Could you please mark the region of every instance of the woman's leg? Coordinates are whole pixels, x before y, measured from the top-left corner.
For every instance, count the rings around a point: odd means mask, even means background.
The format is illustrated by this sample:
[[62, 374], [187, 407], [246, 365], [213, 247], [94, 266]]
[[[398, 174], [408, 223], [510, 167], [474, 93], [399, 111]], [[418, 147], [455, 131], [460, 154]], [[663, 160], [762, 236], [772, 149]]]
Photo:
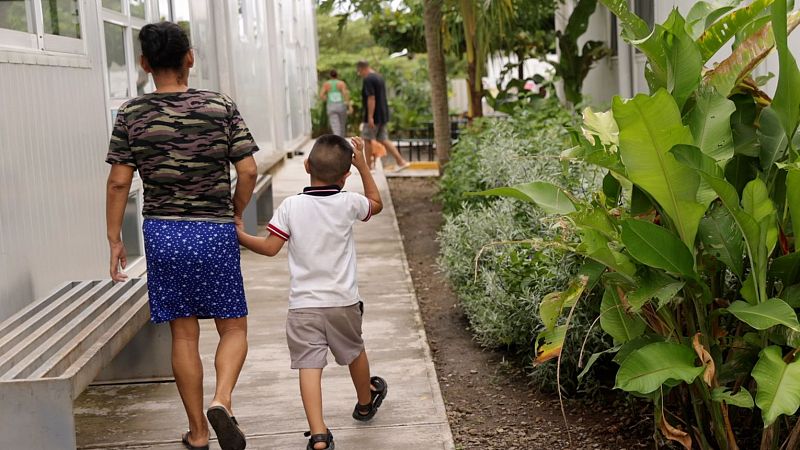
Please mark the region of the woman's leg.
[[191, 444], [200, 446], [205, 444], [208, 440], [209, 434], [209, 428], [203, 410], [203, 369], [199, 353], [199, 325], [196, 317], [174, 319], [170, 323], [172, 338], [172, 367], [178, 389], [188, 417], [190, 434], [189, 439]]
[[340, 116], [333, 108], [329, 108], [327, 113], [328, 115], [329, 124], [331, 129], [332, 134], [336, 135], [340, 135], [341, 131]]
[[247, 337], [247, 317], [228, 319], [214, 319], [220, 338], [215, 357], [216, 379], [216, 386], [215, 395], [211, 405], [223, 405], [232, 415], [232, 392], [236, 384], [246, 357], [248, 348]]

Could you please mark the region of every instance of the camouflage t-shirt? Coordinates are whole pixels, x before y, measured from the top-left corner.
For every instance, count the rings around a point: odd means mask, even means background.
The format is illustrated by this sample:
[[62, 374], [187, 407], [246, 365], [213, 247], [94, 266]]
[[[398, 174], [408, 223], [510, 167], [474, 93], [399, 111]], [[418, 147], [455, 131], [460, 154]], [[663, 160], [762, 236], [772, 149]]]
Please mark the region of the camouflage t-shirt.
[[152, 93], [130, 100], [118, 110], [106, 160], [110, 164], [122, 164], [136, 167], [142, 179], [144, 188], [143, 215], [149, 217], [228, 220], [233, 218], [233, 206], [231, 195], [230, 162], [236, 162], [256, 152], [258, 148], [235, 104], [228, 96], [210, 91], [190, 89], [181, 93]]

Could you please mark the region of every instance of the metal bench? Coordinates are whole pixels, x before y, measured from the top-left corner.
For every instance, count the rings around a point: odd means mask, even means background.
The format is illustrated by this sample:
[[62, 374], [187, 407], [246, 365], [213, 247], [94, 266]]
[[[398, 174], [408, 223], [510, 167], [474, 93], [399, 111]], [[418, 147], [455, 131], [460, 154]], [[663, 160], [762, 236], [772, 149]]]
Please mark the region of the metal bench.
[[[46, 297], [28, 306], [0, 324], [0, 449], [42, 450], [76, 448], [75, 424], [73, 413], [73, 402], [98, 376], [104, 367], [113, 366], [114, 359], [149, 321], [148, 297], [145, 279], [132, 279], [123, 283], [114, 283], [110, 280], [68, 282]], [[147, 372], [152, 373], [154, 367], [169, 367], [169, 352], [156, 351], [151, 344], [147, 355], [138, 355], [141, 362], [147, 365]], [[107, 380], [115, 374], [126, 379], [143, 369], [132, 367], [129, 359], [122, 362], [122, 367], [112, 370]]]
[[259, 224], [265, 224], [271, 219], [273, 212], [273, 200], [272, 177], [270, 174], [262, 174], [258, 176], [251, 200], [243, 213], [242, 219], [247, 233], [255, 235], [259, 230]]

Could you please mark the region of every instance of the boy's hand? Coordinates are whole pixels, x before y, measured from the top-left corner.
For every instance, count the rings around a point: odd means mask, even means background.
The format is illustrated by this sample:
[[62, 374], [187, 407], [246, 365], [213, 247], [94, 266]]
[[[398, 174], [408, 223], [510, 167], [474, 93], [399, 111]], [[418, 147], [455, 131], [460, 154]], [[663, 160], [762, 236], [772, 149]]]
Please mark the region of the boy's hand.
[[242, 218], [239, 216], [234, 216], [234, 222], [236, 229], [238, 233], [244, 232], [244, 224]]
[[359, 137], [354, 137], [350, 139], [350, 141], [353, 148], [353, 164], [360, 172], [362, 168], [367, 167], [367, 163], [364, 154], [364, 141]]

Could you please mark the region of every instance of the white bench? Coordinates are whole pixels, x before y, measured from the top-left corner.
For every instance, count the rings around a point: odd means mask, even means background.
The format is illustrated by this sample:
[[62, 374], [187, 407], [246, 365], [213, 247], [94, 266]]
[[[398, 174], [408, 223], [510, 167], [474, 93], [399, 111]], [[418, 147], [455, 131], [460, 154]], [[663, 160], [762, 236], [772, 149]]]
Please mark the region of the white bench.
[[272, 177], [270, 174], [261, 174], [258, 178], [250, 202], [243, 213], [242, 219], [244, 223], [245, 231], [250, 234], [255, 235], [259, 232], [259, 224], [265, 224], [271, 219], [273, 212], [273, 200]]
[[[114, 283], [110, 280], [68, 282], [46, 297], [28, 306], [0, 324], [0, 449], [39, 450], [70, 449], [76, 447], [73, 401], [99, 376], [104, 367], [113, 366], [114, 359], [149, 321], [148, 297], [145, 279], [132, 279], [123, 283]], [[159, 351], [157, 359], [151, 354], [140, 358], [151, 373], [156, 366], [165, 367], [164, 351]], [[119, 368], [111, 371], [126, 379], [142, 369], [130, 366], [130, 374]], [[170, 364], [167, 351], [166, 368]]]

